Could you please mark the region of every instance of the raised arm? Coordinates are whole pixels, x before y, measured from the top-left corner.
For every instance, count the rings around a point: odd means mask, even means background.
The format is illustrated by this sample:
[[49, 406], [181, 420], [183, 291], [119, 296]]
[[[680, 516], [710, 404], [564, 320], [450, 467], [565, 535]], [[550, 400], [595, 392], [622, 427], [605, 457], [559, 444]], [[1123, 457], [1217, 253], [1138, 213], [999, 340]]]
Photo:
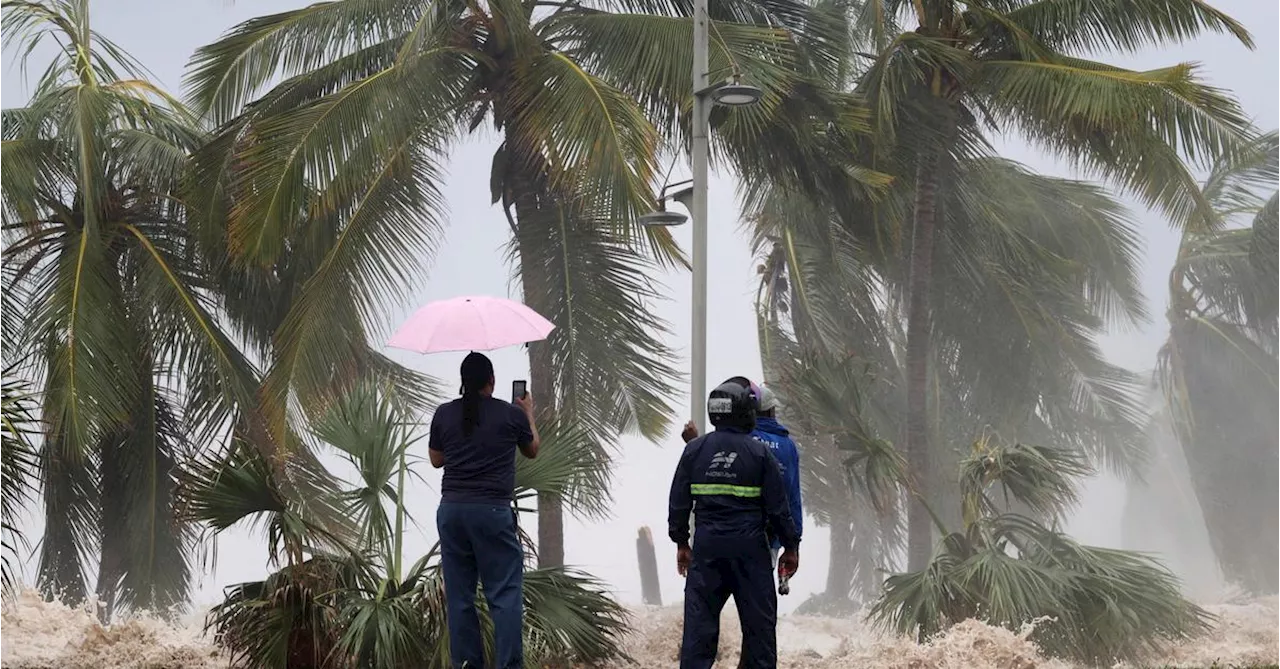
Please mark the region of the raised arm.
[[537, 458], [540, 446], [540, 439], [535, 420], [532, 394], [526, 393], [524, 397], [516, 399], [513, 411], [513, 417], [517, 434], [517, 444], [522, 455], [530, 459]]

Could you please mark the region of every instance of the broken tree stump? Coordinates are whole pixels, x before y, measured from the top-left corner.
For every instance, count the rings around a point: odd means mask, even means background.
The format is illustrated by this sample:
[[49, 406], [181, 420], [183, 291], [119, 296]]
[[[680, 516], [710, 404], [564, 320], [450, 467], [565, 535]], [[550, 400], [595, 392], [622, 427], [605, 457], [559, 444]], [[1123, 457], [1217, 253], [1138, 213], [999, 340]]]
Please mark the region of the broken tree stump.
[[662, 604], [655, 549], [650, 529], [646, 526], [640, 528], [636, 544], [643, 601], [645, 605], [661, 606]]

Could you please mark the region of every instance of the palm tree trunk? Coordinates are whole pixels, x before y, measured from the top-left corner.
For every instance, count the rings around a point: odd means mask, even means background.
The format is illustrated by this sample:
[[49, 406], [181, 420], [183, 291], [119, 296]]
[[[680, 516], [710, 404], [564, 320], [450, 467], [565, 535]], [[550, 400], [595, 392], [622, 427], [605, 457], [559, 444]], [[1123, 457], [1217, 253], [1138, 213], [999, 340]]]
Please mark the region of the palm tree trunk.
[[830, 603], [840, 602], [849, 600], [854, 578], [855, 566], [855, 559], [853, 547], [854, 537], [853, 523], [841, 513], [831, 519], [830, 529], [829, 564], [824, 594], [824, 598]]
[[936, 222], [936, 204], [939, 176], [939, 149], [922, 153], [917, 170], [916, 192], [910, 262], [906, 363], [907, 381], [906, 453], [916, 494], [912, 495], [908, 512], [908, 569], [914, 571], [924, 568], [932, 554], [933, 530], [926, 499], [932, 487], [933, 472], [929, 433], [928, 398], [928, 363], [932, 348], [929, 302], [930, 298]]
[[[538, 568], [563, 567], [565, 562], [564, 512], [562, 497], [557, 493], [538, 492]], [[554, 372], [550, 348], [544, 341], [530, 345], [531, 369], [530, 389], [544, 388], [544, 401], [537, 405], [537, 421], [544, 433], [551, 431], [556, 420], [553, 401], [550, 392]]]
[[[514, 233], [520, 260], [520, 271], [525, 303], [539, 313], [551, 318], [544, 299], [551, 276], [549, 269], [528, 253], [529, 247], [525, 240], [543, 233], [543, 224], [553, 212], [546, 211], [546, 207], [555, 207], [554, 203], [542, 197], [537, 179], [531, 179], [524, 175], [515, 175], [511, 180], [516, 217]], [[542, 434], [554, 434], [557, 417], [554, 361], [549, 343], [545, 340], [529, 344], [530, 364], [530, 393], [535, 396], [536, 420]], [[563, 500], [559, 494], [540, 491], [538, 497], [538, 568], [560, 567], [565, 564]]]

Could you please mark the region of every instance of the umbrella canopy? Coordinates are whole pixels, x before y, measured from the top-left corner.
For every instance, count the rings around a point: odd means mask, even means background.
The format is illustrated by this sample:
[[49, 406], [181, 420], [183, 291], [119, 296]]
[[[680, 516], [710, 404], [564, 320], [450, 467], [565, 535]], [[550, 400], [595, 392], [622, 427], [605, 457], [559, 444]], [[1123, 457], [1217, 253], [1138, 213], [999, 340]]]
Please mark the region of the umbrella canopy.
[[483, 296], [470, 296], [432, 302], [417, 310], [394, 334], [388, 342], [388, 346], [423, 353], [470, 351], [486, 351], [545, 339], [555, 327], [552, 323], [522, 303], [506, 299]]

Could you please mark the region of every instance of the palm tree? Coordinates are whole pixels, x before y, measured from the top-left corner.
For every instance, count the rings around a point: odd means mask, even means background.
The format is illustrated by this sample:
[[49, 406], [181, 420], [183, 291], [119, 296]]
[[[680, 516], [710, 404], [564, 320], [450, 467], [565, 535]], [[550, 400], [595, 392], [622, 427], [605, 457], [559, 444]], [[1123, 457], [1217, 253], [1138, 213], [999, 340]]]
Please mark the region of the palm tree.
[[[287, 422], [283, 407], [295, 399], [306, 409], [322, 403], [330, 367], [350, 333], [328, 327], [339, 309], [353, 309], [367, 323], [387, 300], [407, 293], [411, 266], [433, 251], [442, 209], [436, 186], [439, 163], [457, 141], [490, 123], [502, 139], [490, 173], [491, 190], [512, 228], [512, 254], [527, 303], [558, 325], [550, 340], [530, 347], [532, 388], [540, 397], [540, 426], [584, 425], [577, 447], [607, 458], [606, 446], [624, 431], [654, 439], [663, 434], [672, 414], [667, 400], [676, 376], [649, 303], [659, 294], [645, 276], [651, 266], [683, 262], [665, 231], [636, 231], [635, 216], [653, 208], [652, 188], [661, 138], [646, 110], [659, 121], [685, 117], [689, 104], [692, 23], [685, 3], [507, 1], [481, 6], [459, 0], [346, 0], [322, 3], [245, 22], [196, 54], [189, 75], [192, 103], [218, 130], [199, 160], [203, 193], [195, 199], [207, 243], [222, 245], [240, 266], [270, 267], [285, 253], [294, 234], [310, 234], [314, 220], [333, 221], [339, 239], [297, 296], [297, 304], [272, 341], [276, 352], [265, 383], [277, 431]], [[764, 162], [733, 150], [763, 127], [774, 128], [774, 147], [798, 143], [799, 132], [781, 121], [799, 110], [836, 109], [817, 92], [788, 96], [809, 71], [831, 66], [819, 56], [836, 49], [844, 37], [807, 6], [794, 0], [712, 3], [717, 38], [711, 66], [717, 76], [738, 71], [766, 90], [765, 103], [752, 112], [718, 113], [713, 121], [741, 162]], [[543, 565], [563, 564], [563, 522], [561, 498], [549, 491], [539, 498], [539, 558]]]
[[214, 318], [207, 276], [194, 249], [180, 192], [189, 153], [204, 139], [184, 107], [144, 79], [145, 71], [122, 50], [92, 30], [85, 0], [6, 1], [3, 28], [4, 39], [24, 53], [47, 39], [59, 49], [24, 107], [4, 110], [2, 187], [6, 277], [6, 353], [24, 362], [14, 373], [40, 382], [39, 469], [46, 523], [41, 545], [39, 581], [47, 595], [78, 603], [86, 596], [85, 562], [97, 554], [97, 596], [108, 608], [121, 605], [163, 611], [185, 600], [190, 580], [193, 532], [175, 514], [173, 498], [177, 465], [237, 411], [254, 403], [254, 371]]
[[802, 482], [806, 513], [831, 530], [829, 565], [825, 591], [802, 606], [802, 611], [848, 616], [880, 595], [883, 571], [893, 571], [903, 539], [897, 473], [902, 467], [899, 454], [879, 435], [874, 425], [885, 423], [878, 414], [880, 399], [874, 395], [887, 385], [876, 382], [864, 360], [856, 355], [841, 359], [802, 348], [779, 328], [770, 333], [771, 353], [767, 368], [771, 385], [786, 399], [785, 412], [792, 430], [803, 440]]
[[[1110, 665], [1119, 659], [1133, 661], [1171, 641], [1182, 641], [1208, 631], [1213, 617], [1181, 596], [1178, 580], [1156, 560], [1138, 553], [1081, 545], [1055, 529], [1064, 512], [1076, 503], [1076, 485], [1092, 471], [1080, 455], [1055, 448], [1008, 442], [990, 434], [976, 441], [959, 468], [964, 521], [955, 531], [940, 528], [945, 536], [939, 549], [922, 569], [890, 577], [869, 615], [880, 625], [901, 634], [912, 634], [922, 641], [954, 623], [977, 617], [1015, 631], [1034, 624], [1029, 638], [1048, 654], [1095, 666]], [[1012, 503], [1021, 504], [1039, 519], [1010, 511]]]
[[1126, 482], [1125, 502], [1121, 517], [1121, 547], [1158, 555], [1183, 582], [1184, 591], [1195, 600], [1222, 592], [1223, 575], [1214, 551], [1183, 449], [1177, 438], [1170, 413], [1165, 406], [1163, 392], [1156, 383], [1148, 392], [1148, 403], [1154, 407], [1147, 424], [1148, 455], [1140, 470], [1141, 477]]
[[[413, 475], [409, 453], [420, 432], [403, 400], [395, 398], [395, 386], [363, 381], [356, 383], [326, 411], [315, 427], [315, 437], [334, 448], [360, 476], [330, 500], [365, 529], [351, 550], [316, 552], [307, 560], [287, 565], [260, 581], [232, 586], [225, 601], [211, 611], [208, 624], [239, 664], [263, 669], [281, 667], [449, 667], [449, 655], [442, 576], [435, 548], [406, 568], [402, 559], [405, 520], [410, 520], [403, 498], [406, 477]], [[623, 658], [620, 642], [628, 619], [626, 611], [606, 594], [598, 581], [576, 572], [553, 568], [525, 572], [526, 660], [539, 666], [551, 663], [594, 663]], [[254, 510], [241, 503], [246, 498], [270, 499], [273, 488], [270, 466], [242, 467], [229, 470], [216, 462], [195, 477], [190, 488], [193, 512], [222, 529], [243, 522], [266, 522], [269, 527], [308, 523], [303, 517], [284, 508]], [[591, 468], [590, 453], [559, 447], [533, 461], [523, 461], [517, 469], [517, 493], [524, 499], [538, 489], [568, 492], [574, 479]], [[602, 496], [576, 502], [589, 509], [605, 502]], [[261, 454], [246, 447], [244, 455], [261, 464]], [[567, 437], [549, 433], [547, 444]], [[482, 624], [492, 633], [486, 613]]]
[[[1277, 516], [1264, 491], [1276, 488], [1280, 453], [1274, 407], [1280, 396], [1277, 390], [1277, 190], [1277, 135], [1274, 131], [1262, 137], [1240, 156], [1226, 157], [1215, 166], [1203, 189], [1224, 229], [1185, 232], [1170, 278], [1169, 336], [1160, 353], [1158, 376], [1174, 433], [1187, 458], [1192, 484], [1202, 507], [1212, 546], [1226, 577], [1254, 592], [1273, 593], [1278, 586], [1273, 566], [1280, 557], [1275, 533], [1258, 531], [1276, 525]], [[1242, 218], [1249, 226], [1237, 227]]]
[[[939, 478], [931, 436], [929, 377], [931, 360], [940, 349], [932, 342], [943, 316], [932, 311], [936, 286], [945, 287], [934, 271], [941, 236], [951, 234], [942, 222], [944, 198], [958, 160], [982, 150], [989, 130], [1016, 134], [1138, 196], [1146, 205], [1158, 208], [1183, 229], [1204, 230], [1214, 227], [1213, 211], [1181, 156], [1197, 159], [1236, 152], [1249, 124], [1236, 103], [1223, 93], [1200, 83], [1193, 65], [1186, 64], [1140, 73], [1086, 59], [1099, 50], [1134, 51], [1148, 46], [1189, 39], [1206, 30], [1227, 33], [1252, 47], [1251, 37], [1241, 25], [1200, 0], [1154, 0], [1119, 4], [1095, 0], [1015, 0], [1011, 2], [940, 0], [889, 0], [863, 5], [855, 29], [869, 55], [856, 84], [871, 111], [882, 157], [909, 183], [905, 209], [911, 214], [903, 288], [907, 316], [906, 369], [907, 416], [904, 449], [933, 504]], [[916, 502], [910, 512], [910, 560], [918, 568], [928, 556], [933, 538], [924, 505]]]
[[[1035, 175], [1015, 163], [998, 158], [972, 157], [955, 163], [939, 198], [941, 228], [933, 272], [939, 280], [931, 298], [933, 349], [929, 371], [932, 459], [937, 466], [951, 468], [975, 437], [992, 428], [1013, 439], [1034, 441], [1076, 452], [1094, 462], [1124, 470], [1140, 458], [1142, 408], [1137, 377], [1105, 361], [1094, 340], [1108, 322], [1136, 322], [1145, 314], [1136, 278], [1137, 233], [1125, 210], [1096, 185]], [[859, 386], [867, 414], [861, 418], [870, 432], [895, 441], [903, 436], [907, 387], [903, 257], [893, 242], [895, 216], [905, 215], [892, 199], [911, 192], [909, 180], [861, 217], [842, 217], [825, 203], [779, 191], [762, 193], [752, 216], [759, 248], [770, 252], [763, 267], [762, 320], [784, 332], [761, 343], [773, 382], [788, 396], [817, 369], [865, 366], [872, 374], [832, 376], [832, 384]], [[929, 503], [949, 525], [961, 522], [958, 501]], [[954, 479], [930, 482], [930, 491], [954, 492], [947, 499], [960, 499]], [[811, 413], [812, 402], [793, 402], [791, 416]]]

